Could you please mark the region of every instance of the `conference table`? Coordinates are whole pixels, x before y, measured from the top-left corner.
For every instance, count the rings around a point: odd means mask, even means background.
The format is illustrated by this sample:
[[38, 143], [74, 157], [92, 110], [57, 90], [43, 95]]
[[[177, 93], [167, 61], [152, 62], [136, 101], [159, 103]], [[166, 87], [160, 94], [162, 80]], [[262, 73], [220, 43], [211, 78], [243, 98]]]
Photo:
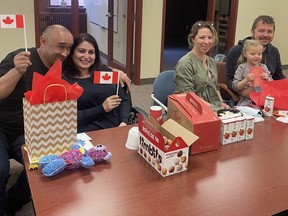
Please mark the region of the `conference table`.
[[276, 120], [272, 117], [265, 117], [265, 121], [255, 124], [254, 139], [221, 146], [216, 150], [195, 155], [189, 157], [189, 169], [184, 172], [167, 177], [160, 176], [136, 151], [130, 150], [125, 147], [129, 129], [135, 125], [86, 133], [92, 138], [92, 144], [104, 144], [112, 154], [111, 160], [96, 165], [87, 169], [82, 168], [71, 170], [67, 170], [54, 177], [47, 177], [42, 174], [40, 169], [29, 171], [27, 153], [23, 150], [24, 157], [36, 215], [41, 216], [55, 215], [60, 216], [89, 215], [93, 216], [151, 215], [164, 216], [175, 215], [222, 215], [271, 215], [282, 211], [288, 208], [288, 129], [287, 125]]

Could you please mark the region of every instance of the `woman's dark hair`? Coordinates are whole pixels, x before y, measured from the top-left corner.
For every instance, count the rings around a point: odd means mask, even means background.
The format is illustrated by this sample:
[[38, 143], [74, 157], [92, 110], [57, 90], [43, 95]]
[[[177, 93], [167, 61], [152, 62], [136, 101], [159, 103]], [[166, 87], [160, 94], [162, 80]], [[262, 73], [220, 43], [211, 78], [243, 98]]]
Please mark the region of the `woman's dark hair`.
[[80, 34], [74, 38], [74, 42], [72, 47], [71, 48], [70, 53], [65, 61], [64, 60], [63, 67], [63, 72], [66, 76], [72, 78], [70, 77], [80, 76], [80, 72], [76, 66], [75, 65], [72, 58], [73, 55], [76, 47], [81, 43], [86, 41], [87, 42], [92, 44], [95, 50], [95, 60], [94, 64], [89, 68], [89, 70], [92, 78], [93, 74], [93, 71], [96, 70], [100, 69], [102, 65], [101, 61], [99, 48], [97, 43], [94, 37], [91, 35], [87, 33], [82, 33]]

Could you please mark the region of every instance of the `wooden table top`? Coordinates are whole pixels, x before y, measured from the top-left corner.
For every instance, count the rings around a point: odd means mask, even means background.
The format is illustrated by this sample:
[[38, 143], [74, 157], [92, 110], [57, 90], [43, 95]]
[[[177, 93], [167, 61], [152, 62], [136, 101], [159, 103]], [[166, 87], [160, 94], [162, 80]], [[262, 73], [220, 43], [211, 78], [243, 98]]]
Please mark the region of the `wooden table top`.
[[[286, 124], [278, 122], [271, 118], [266, 118], [265, 122], [255, 124], [255, 132], [252, 140], [235, 143], [223, 146], [218, 150], [195, 155], [189, 157], [189, 170], [184, 172], [164, 178], [159, 175], [137, 152], [126, 148], [125, 144], [130, 126], [87, 133], [92, 139], [93, 144], [104, 144], [113, 155], [109, 162], [100, 163], [88, 169], [81, 169], [66, 171], [52, 178], [42, 175], [41, 170], [27, 171], [36, 214], [40, 216], [55, 215], [67, 216], [80, 215], [166, 215], [251, 215], [271, 215], [284, 210], [288, 208], [288, 128]], [[28, 162], [26, 151], [24, 155], [27, 170]]]

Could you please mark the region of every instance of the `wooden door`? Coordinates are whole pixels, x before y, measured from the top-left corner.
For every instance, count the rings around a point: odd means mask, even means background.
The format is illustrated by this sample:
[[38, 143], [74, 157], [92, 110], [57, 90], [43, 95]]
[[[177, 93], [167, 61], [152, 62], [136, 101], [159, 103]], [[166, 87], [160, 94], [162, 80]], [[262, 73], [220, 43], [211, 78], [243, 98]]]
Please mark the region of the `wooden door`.
[[121, 0], [121, 2], [116, 0], [109, 0], [108, 3], [108, 60], [108, 65], [114, 68], [120, 69], [126, 73], [131, 78], [131, 70], [133, 66], [133, 44], [134, 24], [132, 19], [134, 12], [134, 0]]
[[[218, 31], [219, 37], [219, 45], [221, 49], [222, 47], [222, 53], [227, 54], [228, 50], [233, 46], [234, 46], [235, 40], [235, 36], [237, 17], [238, 8], [238, 4], [239, 0], [208, 0], [207, 16], [207, 20], [212, 22], [215, 23], [215, 26]], [[223, 8], [224, 7], [225, 12], [224, 12], [219, 16], [217, 16], [216, 9], [216, 7], [220, 7], [221, 9], [221, 4]]]

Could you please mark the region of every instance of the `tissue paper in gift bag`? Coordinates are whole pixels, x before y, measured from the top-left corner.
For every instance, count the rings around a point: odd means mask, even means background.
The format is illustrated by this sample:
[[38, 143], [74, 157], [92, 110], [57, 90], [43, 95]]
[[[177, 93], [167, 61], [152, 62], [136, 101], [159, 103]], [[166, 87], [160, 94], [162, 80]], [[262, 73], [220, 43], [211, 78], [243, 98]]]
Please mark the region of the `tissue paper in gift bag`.
[[61, 79], [62, 62], [58, 59], [45, 76], [40, 75], [35, 72], [33, 76], [32, 90], [25, 93], [25, 98], [23, 98], [23, 107], [25, 142], [27, 149], [30, 163], [36, 163], [42, 157], [49, 154], [56, 154], [58, 155], [70, 149], [73, 144], [75, 144], [77, 137], [77, 99], [82, 95], [83, 90], [76, 82], [72, 85]]

